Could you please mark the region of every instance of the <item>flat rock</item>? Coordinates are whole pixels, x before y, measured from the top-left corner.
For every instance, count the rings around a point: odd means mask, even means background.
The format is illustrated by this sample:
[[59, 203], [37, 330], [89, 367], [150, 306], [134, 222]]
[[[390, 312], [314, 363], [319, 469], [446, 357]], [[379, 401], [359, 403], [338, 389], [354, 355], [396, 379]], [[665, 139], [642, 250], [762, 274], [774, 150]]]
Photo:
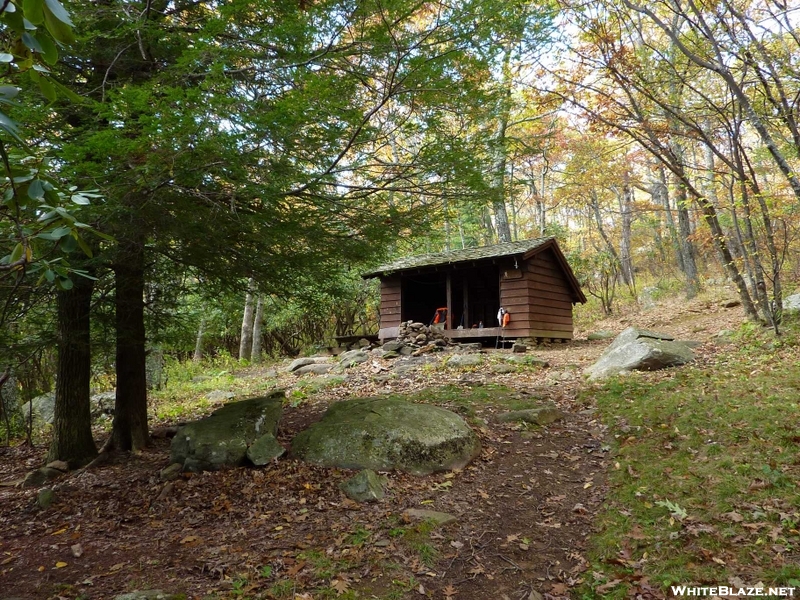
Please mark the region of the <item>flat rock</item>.
[[235, 398], [236, 394], [232, 392], [224, 390], [214, 390], [207, 393], [206, 398], [211, 402], [223, 402]]
[[286, 451], [284, 447], [280, 444], [272, 433], [267, 433], [259, 438], [248, 447], [247, 452], [247, 456], [254, 465], [261, 466], [268, 464], [283, 455]]
[[382, 345], [382, 349], [387, 352], [397, 352], [403, 346], [402, 342], [396, 340], [392, 340], [387, 342]]
[[476, 366], [482, 364], [483, 360], [482, 355], [476, 353], [474, 354], [454, 354], [448, 358], [446, 364], [448, 367], [459, 368], [471, 366]]
[[339, 364], [345, 367], [351, 367], [366, 362], [369, 358], [369, 354], [363, 350], [357, 349], [358, 350], [353, 350], [343, 353], [339, 358]]
[[550, 366], [548, 361], [542, 359], [530, 354], [523, 355], [515, 354], [506, 354], [501, 357], [507, 362], [527, 366], [546, 368]]
[[213, 470], [242, 465], [246, 463], [248, 447], [266, 433], [276, 434], [284, 397], [284, 391], [277, 391], [267, 396], [248, 399], [229, 403], [214, 411], [210, 416], [181, 426], [171, 442], [171, 462], [178, 462], [184, 464], [184, 470], [194, 471]]
[[397, 470], [418, 474], [462, 468], [478, 455], [481, 447], [478, 437], [459, 415], [437, 406], [411, 403], [397, 398], [363, 398], [335, 403], [330, 407], [321, 420], [296, 436], [292, 443], [292, 454], [296, 457], [316, 465], [354, 469]]
[[694, 359], [694, 354], [688, 346], [674, 340], [672, 336], [656, 332], [629, 327], [617, 336], [596, 363], [583, 371], [591, 380], [595, 380], [635, 370], [642, 370], [651, 371], [686, 364]]
[[553, 405], [544, 405], [544, 406], [528, 409], [511, 411], [497, 415], [496, 420], [499, 422], [525, 422], [543, 426], [563, 419], [565, 415]]
[[517, 342], [516, 342], [512, 345], [511, 349], [513, 353], [526, 353], [529, 347], [525, 344]]
[[309, 365], [316, 364], [325, 361], [318, 358], [310, 357], [302, 357], [294, 360], [290, 363], [286, 370], [289, 372], [293, 372], [297, 370], [302, 367]]
[[313, 363], [302, 366], [293, 371], [295, 375], [300, 376], [306, 374], [324, 375], [330, 372], [334, 365], [330, 364], [322, 363]]
[[518, 368], [512, 364], [504, 363], [500, 363], [498, 364], [492, 364], [490, 367], [491, 371], [498, 374], [504, 374], [513, 373], [517, 372]]
[[726, 300], [720, 303], [720, 307], [728, 309], [729, 308], [734, 308], [740, 306], [741, 306], [741, 301], [736, 299], [732, 299], [730, 300]]
[[605, 330], [598, 330], [598, 331], [591, 333], [587, 336], [587, 340], [593, 341], [611, 339], [615, 337], [615, 333], [611, 331]]
[[24, 488], [40, 487], [46, 483], [63, 475], [63, 472], [57, 469], [43, 467], [28, 473], [23, 481], [22, 486]]
[[57, 460], [51, 462], [46, 465], [46, 468], [53, 469], [60, 471], [64, 474], [70, 470], [69, 465], [66, 461]]
[[410, 519], [426, 521], [430, 521], [439, 526], [442, 526], [457, 522], [457, 517], [448, 513], [438, 511], [423, 509], [408, 509], [403, 512], [403, 515]]
[[386, 478], [379, 476], [374, 470], [366, 469], [339, 484], [339, 488], [343, 491], [348, 498], [357, 502], [377, 501], [384, 497], [385, 494], [384, 487], [386, 483]]

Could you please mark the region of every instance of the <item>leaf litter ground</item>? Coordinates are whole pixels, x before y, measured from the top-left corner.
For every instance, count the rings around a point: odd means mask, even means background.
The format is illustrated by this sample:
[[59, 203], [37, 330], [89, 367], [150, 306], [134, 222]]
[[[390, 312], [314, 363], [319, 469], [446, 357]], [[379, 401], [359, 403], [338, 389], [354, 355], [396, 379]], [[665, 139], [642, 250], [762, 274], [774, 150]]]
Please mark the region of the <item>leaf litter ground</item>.
[[[110, 598], [131, 590], [156, 588], [194, 598], [434, 598], [520, 600], [566, 598], [585, 575], [587, 542], [605, 494], [605, 474], [609, 465], [607, 431], [595, 417], [595, 407], [576, 401], [585, 385], [579, 371], [593, 361], [609, 342], [578, 341], [535, 348], [534, 354], [550, 362], [550, 368], [495, 375], [487, 369], [453, 371], [442, 368], [422, 368], [394, 380], [375, 377], [389, 364], [374, 360], [350, 370], [348, 381], [322, 390], [285, 411], [278, 438], [287, 446], [294, 435], [318, 419], [331, 400], [388, 393], [407, 395], [418, 401], [432, 401], [465, 415], [480, 436], [484, 447], [480, 457], [460, 472], [418, 477], [390, 472], [387, 497], [379, 503], [359, 505], [345, 498], [337, 486], [353, 472], [318, 468], [285, 458], [263, 469], [238, 469], [182, 477], [174, 482], [160, 482], [158, 472], [168, 464], [169, 439], [157, 439], [147, 451], [86, 472], [70, 475], [55, 483], [57, 502], [45, 512], [36, 508], [36, 491], [0, 486], [0, 598]], [[593, 329], [620, 329], [632, 323], [707, 342], [716, 331], [742, 321], [738, 309], [722, 313], [695, 301], [635, 315], [594, 324]], [[544, 401], [554, 402], [568, 417], [542, 428], [496, 423], [494, 413]], [[0, 448], [0, 481], [12, 482], [42, 463], [45, 447]], [[410, 507], [449, 512], [459, 520], [441, 528], [407, 519], [402, 512]], [[700, 357], [717, 351], [711, 342], [699, 347]]]

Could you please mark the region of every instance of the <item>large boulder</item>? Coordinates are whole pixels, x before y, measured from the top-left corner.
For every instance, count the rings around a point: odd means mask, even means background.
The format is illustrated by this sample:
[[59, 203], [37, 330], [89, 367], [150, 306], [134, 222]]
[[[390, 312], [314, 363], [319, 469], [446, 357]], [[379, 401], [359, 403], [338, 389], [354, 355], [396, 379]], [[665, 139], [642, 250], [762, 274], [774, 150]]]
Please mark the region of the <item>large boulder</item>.
[[364, 398], [335, 403], [331, 406], [320, 421], [296, 436], [292, 443], [292, 454], [308, 462], [324, 466], [356, 469], [397, 470], [418, 474], [462, 468], [480, 453], [480, 440], [458, 414], [436, 406], [412, 403], [394, 398]]
[[54, 420], [55, 402], [55, 392], [53, 391], [34, 398], [29, 402], [22, 404], [23, 417], [27, 422], [30, 418], [31, 411], [33, 413], [33, 422], [39, 425], [47, 424], [51, 426]]
[[655, 332], [629, 327], [620, 333], [601, 356], [598, 361], [583, 372], [593, 380], [600, 379], [610, 376], [635, 370], [651, 371], [684, 364], [694, 360], [694, 353], [686, 344], [674, 340], [672, 336]]
[[207, 417], [180, 427], [171, 443], [171, 463], [181, 463], [186, 471], [218, 470], [223, 468], [244, 465], [247, 461], [248, 447], [267, 434], [276, 434], [282, 411], [284, 391], [276, 391], [268, 396], [253, 398], [226, 404]]
[[787, 297], [783, 299], [783, 307], [784, 311], [789, 312], [800, 312], [800, 294], [795, 294]]

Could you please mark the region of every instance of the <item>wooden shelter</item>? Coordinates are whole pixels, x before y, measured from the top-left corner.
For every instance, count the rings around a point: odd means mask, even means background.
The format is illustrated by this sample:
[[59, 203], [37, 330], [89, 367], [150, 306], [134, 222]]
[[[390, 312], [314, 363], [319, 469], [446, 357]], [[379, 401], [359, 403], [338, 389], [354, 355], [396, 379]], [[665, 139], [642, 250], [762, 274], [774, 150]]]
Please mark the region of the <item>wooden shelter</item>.
[[[364, 278], [379, 277], [381, 282], [380, 340], [397, 337], [400, 324], [408, 320], [430, 325], [438, 314], [448, 337], [461, 339], [502, 338], [548, 338], [556, 340], [573, 339], [572, 307], [576, 302], [585, 303], [586, 299], [576, 278], [554, 238], [549, 237], [405, 258], [363, 274]], [[497, 317], [502, 306], [510, 317], [506, 326], [502, 328]]]

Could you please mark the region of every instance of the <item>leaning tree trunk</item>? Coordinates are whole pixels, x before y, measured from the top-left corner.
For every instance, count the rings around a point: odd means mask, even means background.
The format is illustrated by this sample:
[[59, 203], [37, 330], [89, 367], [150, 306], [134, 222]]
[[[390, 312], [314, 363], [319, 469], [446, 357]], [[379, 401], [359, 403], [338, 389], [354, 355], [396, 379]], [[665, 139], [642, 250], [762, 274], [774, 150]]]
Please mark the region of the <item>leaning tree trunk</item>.
[[114, 268], [116, 284], [116, 361], [117, 385], [114, 420], [111, 437], [106, 447], [110, 449], [139, 451], [149, 444], [147, 409], [146, 358], [145, 344], [146, 340], [144, 322], [144, 238], [136, 235], [132, 239], [120, 241], [119, 254]]
[[90, 396], [91, 355], [90, 346], [90, 313], [93, 288], [93, 280], [79, 276], [73, 276], [73, 288], [57, 293], [58, 344], [58, 359], [53, 430], [53, 436], [46, 461], [62, 460], [68, 462], [72, 468], [83, 466], [97, 456], [97, 449], [94, 442], [91, 429]]

